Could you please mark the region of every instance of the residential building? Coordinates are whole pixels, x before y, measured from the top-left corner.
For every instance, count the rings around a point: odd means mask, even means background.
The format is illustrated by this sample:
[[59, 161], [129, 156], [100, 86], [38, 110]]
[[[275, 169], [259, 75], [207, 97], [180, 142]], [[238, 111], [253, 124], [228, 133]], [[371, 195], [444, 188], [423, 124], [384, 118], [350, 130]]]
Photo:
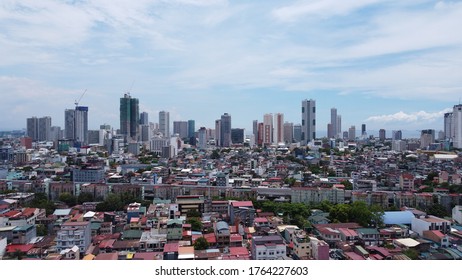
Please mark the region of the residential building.
[[455, 131], [454, 131], [453, 112], [449, 112], [444, 114], [444, 139], [447, 139], [451, 141], [453, 140]]
[[379, 140], [381, 141], [385, 141], [386, 137], [386, 130], [384, 129], [380, 129], [379, 132]]
[[252, 201], [230, 201], [229, 204], [229, 211], [230, 223], [234, 225], [240, 223], [242, 223], [244, 226], [249, 227], [253, 226], [256, 211], [253, 205]]
[[283, 239], [280, 235], [270, 235], [266, 236], [253, 236], [252, 238], [251, 247], [252, 259], [257, 260], [272, 260], [283, 259], [286, 255], [286, 245]]
[[74, 140], [81, 145], [88, 145], [88, 107], [84, 106], [77, 106], [75, 107], [74, 128]]
[[297, 125], [294, 125], [293, 129], [294, 137], [293, 135], [294, 142], [299, 143], [297, 142], [301, 142], [302, 128], [303, 127], [299, 124], [295, 124]]
[[72, 179], [74, 183], [101, 183], [105, 181], [105, 172], [103, 168], [102, 167], [94, 166], [95, 167], [75, 168], [74, 167], [72, 174], [73, 174], [73, 178]]
[[429, 230], [438, 230], [445, 234], [449, 233], [451, 228], [451, 222], [447, 220], [435, 216], [429, 215], [427, 216], [419, 217], [415, 217], [413, 218], [411, 227], [412, 231], [416, 232], [417, 233], [421, 236], [423, 236], [423, 232]]
[[178, 134], [181, 139], [185, 139], [188, 138], [189, 133], [188, 128], [188, 122], [186, 121], [174, 121], [173, 124], [173, 132], [174, 134]]
[[85, 252], [90, 244], [91, 242], [91, 231], [90, 222], [86, 221], [87, 222], [69, 222], [69, 221], [62, 224], [61, 229], [58, 231], [56, 240], [57, 240], [56, 246], [59, 251], [77, 246], [79, 247], [80, 252]]
[[320, 240], [314, 237], [310, 237], [311, 257], [316, 260], [329, 260], [329, 246], [326, 241]]
[[285, 122], [283, 127], [284, 133], [284, 142], [287, 144], [289, 144], [293, 142], [294, 140], [294, 127], [293, 123], [289, 122]]
[[230, 147], [232, 142], [231, 141], [231, 117], [228, 113], [224, 113], [221, 117], [220, 126], [220, 146], [223, 147]]
[[18, 226], [13, 229], [13, 238], [12, 243], [15, 244], [28, 244], [31, 240], [37, 236], [35, 223], [34, 225], [30, 225]]
[[27, 118], [27, 122], [26, 126], [27, 130], [26, 131], [26, 135], [32, 139], [33, 142], [38, 141], [38, 118], [36, 117], [30, 117], [32, 118]]
[[273, 136], [273, 143], [277, 145], [277, 144], [285, 142], [284, 141], [284, 128], [283, 130], [284, 124], [284, 114], [280, 113], [276, 113], [274, 116]]
[[263, 128], [263, 145], [271, 145], [273, 142], [273, 115], [271, 114], [266, 114], [264, 115]]
[[141, 114], [140, 112], [140, 117], [139, 119], [140, 125], [149, 125], [149, 116], [147, 112], [142, 112]]

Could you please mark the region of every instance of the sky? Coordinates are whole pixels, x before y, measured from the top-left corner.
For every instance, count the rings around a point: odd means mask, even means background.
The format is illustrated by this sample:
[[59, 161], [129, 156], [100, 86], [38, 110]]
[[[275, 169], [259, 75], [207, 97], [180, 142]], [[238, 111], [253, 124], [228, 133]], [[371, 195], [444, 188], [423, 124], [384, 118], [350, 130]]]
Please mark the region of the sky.
[[226, 112], [232, 116], [232, 127], [251, 130], [253, 120], [262, 121], [264, 113], [284, 113], [285, 122], [301, 123], [301, 102], [305, 99], [316, 99], [318, 134], [324, 134], [330, 121], [330, 109], [335, 107], [342, 118], [342, 131], [354, 125], [359, 129], [364, 122], [368, 130], [395, 129], [414, 131], [431, 128], [443, 130], [443, 114], [459, 103], [462, 95], [462, 1], [392, 0], [229, 1], [223, 0], [100, 0], [96, 1], [74, 0], [61, 1], [41, 0], [1, 0], [0, 6], [0, 131], [26, 128], [26, 117], [52, 116], [52, 125], [63, 126], [65, 109], [72, 108], [80, 97], [79, 105], [89, 107], [89, 128], [96, 129], [103, 123], [119, 128], [119, 99], [127, 92], [140, 101], [140, 111], [149, 112], [149, 121], [158, 122], [158, 111], [169, 111], [171, 121], [195, 119], [197, 127], [214, 127], [214, 121]]

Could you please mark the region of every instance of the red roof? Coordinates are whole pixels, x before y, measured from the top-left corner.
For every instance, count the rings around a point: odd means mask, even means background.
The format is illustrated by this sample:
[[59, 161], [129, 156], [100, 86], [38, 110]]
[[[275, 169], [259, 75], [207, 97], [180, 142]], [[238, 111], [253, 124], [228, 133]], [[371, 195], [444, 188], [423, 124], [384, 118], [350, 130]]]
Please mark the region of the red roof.
[[214, 233], [207, 233], [209, 234], [205, 234], [203, 237], [207, 240], [209, 244], [215, 244], [217, 242], [216, 237]]
[[249, 254], [249, 252], [247, 248], [243, 247], [230, 247], [229, 250], [229, 255], [240, 256], [248, 256]]
[[9, 211], [2, 215], [6, 216], [4, 217], [12, 218], [17, 216], [21, 214], [21, 212], [16, 210], [13, 210]]
[[113, 244], [114, 244], [116, 240], [114, 239], [107, 239], [109, 240], [104, 240], [99, 244], [99, 248], [102, 249], [109, 248], [113, 248]]
[[253, 207], [253, 205], [252, 201], [235, 201], [231, 202], [231, 204], [233, 207]]
[[172, 252], [178, 252], [179, 244], [180, 243], [169, 243], [165, 244], [163, 252], [165, 253]]
[[34, 247], [34, 244], [28, 244], [24, 245], [20, 244], [11, 244], [6, 247], [7, 254], [8, 253], [13, 253], [18, 250], [24, 253], [26, 253]]
[[28, 217], [32, 217], [34, 215], [36, 208], [26, 208], [22, 213], [23, 216]]
[[230, 237], [230, 242], [242, 242], [243, 239], [241, 235], [237, 234], [231, 234]]
[[352, 252], [345, 252], [344, 254], [347, 256], [352, 260], [365, 260], [362, 256], [356, 253]]

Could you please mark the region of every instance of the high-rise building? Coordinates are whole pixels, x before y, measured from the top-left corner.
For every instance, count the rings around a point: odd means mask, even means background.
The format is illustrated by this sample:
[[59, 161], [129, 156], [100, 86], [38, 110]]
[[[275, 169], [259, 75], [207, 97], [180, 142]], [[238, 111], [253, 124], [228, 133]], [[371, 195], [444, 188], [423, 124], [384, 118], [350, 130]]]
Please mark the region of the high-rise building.
[[51, 134], [51, 117], [47, 116], [46, 117], [42, 117], [38, 119], [38, 141], [50, 141], [51, 139], [50, 132]]
[[421, 143], [420, 148], [428, 148], [431, 144], [435, 142], [435, 131], [436, 130], [432, 129], [421, 130], [420, 145]]
[[170, 137], [170, 121], [169, 112], [164, 111], [160, 111], [159, 114], [159, 131], [164, 135], [162, 136], [166, 138]]
[[124, 97], [120, 98], [120, 133], [124, 136], [125, 140], [138, 140], [139, 132], [140, 115], [139, 112], [139, 100], [136, 98], [132, 98], [129, 93], [125, 93]]
[[453, 112], [449, 112], [444, 114], [444, 135], [445, 139], [447, 139], [452, 140], [454, 137], [454, 133], [453, 116]]
[[201, 127], [198, 132], [198, 148], [201, 149], [206, 149], [207, 147], [207, 131], [205, 127]]
[[386, 138], [386, 130], [384, 129], [380, 129], [379, 132], [379, 137], [380, 141], [384, 141]]
[[296, 143], [301, 142], [302, 128], [301, 124], [296, 124], [295, 126], [294, 124], [293, 131], [294, 135], [293, 138]]
[[327, 126], [327, 138], [332, 139], [336, 136], [334, 136], [335, 134], [332, 128], [332, 124], [330, 123], [328, 123]]
[[335, 108], [331, 108], [331, 120], [330, 125], [331, 123], [330, 130], [328, 130], [328, 138], [337, 138], [339, 133], [338, 130], [337, 126], [338, 120], [337, 109]]
[[258, 123], [258, 127], [257, 144], [258, 146], [262, 146], [263, 145], [264, 133], [264, 124], [265, 123], [262, 122]]
[[294, 127], [293, 123], [285, 122], [284, 125], [284, 142], [288, 144], [292, 143], [294, 139]]
[[147, 125], [149, 124], [149, 120], [148, 113], [146, 112], [142, 112], [140, 115], [140, 125]]
[[253, 131], [252, 129], [253, 134], [255, 137], [255, 139], [258, 139], [258, 120], [253, 120], [253, 127], [252, 125]]
[[273, 133], [273, 143], [276, 144], [284, 142], [284, 133], [283, 129], [284, 123], [284, 114], [280, 113], [276, 113], [275, 116], [274, 120]]
[[361, 136], [366, 136], [366, 124], [362, 124], [361, 127]]
[[27, 118], [27, 130], [26, 135], [32, 139], [32, 141], [38, 141], [39, 136], [38, 135], [38, 129], [39, 131], [38, 124], [38, 118], [36, 117], [30, 117], [32, 118]]
[[151, 132], [150, 125], [148, 124], [144, 124], [142, 125], [141, 126], [141, 141], [145, 142], [150, 141], [151, 137]]
[[87, 145], [88, 143], [88, 107], [84, 106], [77, 106], [75, 109], [75, 116], [74, 120], [75, 122], [74, 126], [75, 134], [74, 132], [75, 137], [75, 141], [83, 145]]
[[337, 115], [337, 137], [339, 137], [342, 132], [341, 117], [341, 115]]
[[231, 129], [231, 142], [234, 144], [243, 144], [244, 142], [244, 129], [240, 128], [235, 128]]
[[356, 131], [355, 126], [351, 126], [348, 131], [348, 138], [350, 141], [354, 141], [356, 138]]
[[221, 119], [219, 119], [215, 121], [215, 135], [214, 135], [216, 146], [221, 146]]
[[194, 138], [195, 138], [195, 120], [188, 120], [188, 137], [189, 139]]
[[264, 124], [263, 139], [263, 145], [271, 145], [273, 142], [273, 118], [272, 114], [265, 114], [263, 124]]
[[230, 147], [232, 142], [231, 141], [231, 117], [232, 116], [227, 113], [223, 113], [225, 114], [221, 116], [220, 133], [220, 141], [221, 147]]
[[50, 141], [55, 141], [53, 142], [57, 143], [59, 139], [62, 139], [62, 132], [61, 127], [57, 126], [51, 126], [50, 131]]
[[188, 122], [186, 121], [174, 121], [173, 124], [173, 132], [174, 134], [178, 134], [181, 139], [189, 138], [188, 137]]
[[400, 130], [393, 130], [392, 133], [392, 140], [402, 140], [402, 131]]
[[453, 108], [453, 118], [454, 134], [453, 147], [456, 148], [462, 148], [462, 104], [458, 104], [460, 105], [455, 105]]
[[302, 103], [302, 122], [301, 141], [302, 145], [306, 145], [312, 140], [316, 139], [316, 107], [315, 100], [309, 99], [311, 100], [303, 100]]
[[65, 128], [64, 134], [64, 138], [68, 140], [74, 140], [75, 138], [75, 110], [73, 109], [66, 109], [65, 112], [65, 125], [64, 130]]

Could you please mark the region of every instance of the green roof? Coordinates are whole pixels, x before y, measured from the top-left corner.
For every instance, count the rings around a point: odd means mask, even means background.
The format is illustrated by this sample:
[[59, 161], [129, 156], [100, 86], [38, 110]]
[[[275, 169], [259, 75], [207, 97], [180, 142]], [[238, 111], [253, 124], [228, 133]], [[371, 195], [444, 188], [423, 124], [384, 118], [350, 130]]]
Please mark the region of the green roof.
[[138, 230], [125, 230], [123, 233], [123, 237], [125, 240], [128, 239], [140, 239], [142, 234], [142, 231]]
[[356, 229], [356, 231], [361, 233], [364, 234], [379, 234], [378, 230], [374, 228], [358, 228], [360, 229]]

